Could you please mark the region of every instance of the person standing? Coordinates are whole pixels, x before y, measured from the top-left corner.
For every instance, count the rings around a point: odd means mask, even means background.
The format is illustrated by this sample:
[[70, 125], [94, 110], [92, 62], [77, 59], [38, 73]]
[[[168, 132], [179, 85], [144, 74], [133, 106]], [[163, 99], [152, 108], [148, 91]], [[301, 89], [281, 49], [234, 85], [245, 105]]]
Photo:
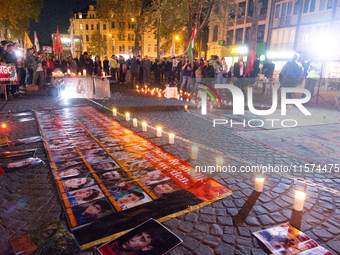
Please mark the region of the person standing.
[[256, 80], [256, 77], [257, 79], [259, 72], [260, 74], [260, 61], [258, 55], [255, 55], [253, 66], [253, 71], [250, 72], [251, 84], [255, 84]]
[[146, 54], [145, 59], [143, 62], [143, 80], [145, 84], [150, 85], [151, 67], [151, 61], [149, 60], [147, 55]]
[[117, 61], [115, 56], [114, 53], [111, 57], [110, 62], [109, 60], [109, 65], [111, 73], [111, 78], [114, 82], [116, 81], [116, 77]]
[[104, 56], [103, 66], [103, 70], [104, 70], [106, 76], [109, 75], [109, 62], [107, 56]]
[[182, 68], [184, 64], [184, 60], [183, 57], [181, 57], [177, 67], [178, 76], [177, 74], [177, 77], [180, 85], [182, 82]]
[[[12, 44], [8, 44], [7, 47], [7, 52], [5, 52], [4, 56], [6, 63], [6, 64], [10, 64], [12, 65], [12, 69], [14, 65], [14, 67], [17, 71], [18, 65], [17, 59], [14, 53], [14, 45]], [[14, 94], [18, 91], [19, 86], [17, 85], [11, 85], [11, 93]]]
[[154, 69], [154, 82], [156, 86], [159, 86], [160, 84], [160, 78], [161, 72], [160, 65], [161, 65], [159, 60], [157, 59], [155, 60]]
[[102, 67], [100, 59], [101, 58], [97, 55], [95, 58], [94, 67], [95, 65], [95, 75], [100, 76], [102, 76]]
[[222, 67], [223, 69], [222, 65], [219, 60], [219, 59], [218, 55], [215, 59], [215, 60], [213, 64], [215, 80], [215, 84], [221, 84], [222, 82], [223, 75], [222, 74]]
[[[275, 69], [275, 65], [273, 62], [272, 64], [273, 60], [274, 59], [268, 59], [268, 62], [263, 65], [262, 72], [266, 78], [272, 80], [273, 76], [273, 73]], [[263, 82], [262, 93], [266, 93], [265, 92], [266, 83], [264, 82]]]
[[47, 70], [47, 82], [50, 83], [53, 70], [55, 69], [55, 64], [53, 60], [53, 56], [49, 56], [47, 62], [46, 66]]
[[124, 85], [125, 81], [125, 80], [127, 69], [126, 63], [123, 57], [124, 56], [119, 56], [119, 64], [118, 62], [119, 70], [119, 80], [121, 84], [123, 83]]
[[[296, 88], [299, 83], [299, 80], [303, 74], [303, 68], [301, 64], [297, 62], [298, 56], [297, 54], [294, 54], [291, 60], [286, 62], [286, 63], [283, 67], [279, 76], [281, 81], [282, 87], [292, 87]], [[291, 99], [292, 98], [294, 97], [294, 93], [287, 93], [287, 98]]]
[[133, 90], [138, 83], [139, 85], [139, 79], [140, 65], [140, 61], [139, 61], [137, 53], [135, 53], [131, 61], [131, 70], [132, 78], [131, 87]]
[[33, 67], [34, 69], [34, 58], [33, 53], [34, 49], [33, 48], [29, 48], [28, 50], [27, 48], [26, 59], [26, 63], [27, 75], [28, 73], [26, 84], [31, 85], [33, 81], [34, 72]]
[[185, 85], [186, 83], [187, 85], [187, 92], [190, 92], [190, 84], [192, 73], [193, 67], [190, 62], [189, 59], [187, 59], [186, 64], [182, 67], [183, 73], [183, 81], [181, 85], [181, 90], [184, 91]]
[[38, 52], [38, 54], [36, 58], [35, 57], [34, 66], [34, 72], [33, 83], [35, 86], [37, 81], [39, 77], [40, 78], [39, 87], [41, 89], [43, 85], [44, 77], [44, 72], [42, 63], [43, 61], [43, 57], [42, 52]]
[[[320, 79], [320, 78], [322, 71], [322, 62], [318, 60], [311, 62], [309, 66], [307, 71], [307, 75], [306, 79], [305, 88], [310, 91], [311, 95], [312, 98], [313, 96], [316, 82]], [[305, 95], [304, 96], [305, 98]]]
[[243, 55], [240, 55], [238, 60], [239, 61], [234, 64], [234, 75], [236, 78], [235, 85], [241, 89], [243, 92], [243, 90], [245, 86], [244, 76], [245, 68], [245, 63], [243, 61]]
[[127, 71], [126, 72], [126, 80], [128, 84], [127, 88], [128, 87], [131, 87], [132, 85], [132, 80], [131, 65], [131, 55], [130, 55], [128, 60], [126, 62]]
[[172, 63], [171, 61], [166, 59], [165, 66], [164, 71], [165, 69], [165, 84], [168, 84], [170, 82], [171, 78], [172, 67]]

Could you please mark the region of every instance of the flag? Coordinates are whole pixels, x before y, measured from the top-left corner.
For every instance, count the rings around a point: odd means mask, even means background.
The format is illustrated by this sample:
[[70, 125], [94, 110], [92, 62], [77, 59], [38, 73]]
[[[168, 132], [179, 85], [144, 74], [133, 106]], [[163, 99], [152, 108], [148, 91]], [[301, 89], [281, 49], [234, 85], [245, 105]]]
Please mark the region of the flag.
[[36, 48], [37, 53], [40, 49], [39, 43], [35, 30], [34, 32], [34, 44]]
[[245, 78], [248, 72], [249, 73], [255, 69], [253, 68], [254, 62], [254, 57], [253, 48], [252, 50], [249, 61], [248, 61], [246, 69], [244, 75]]
[[175, 58], [175, 51], [174, 38], [172, 38], [172, 45], [170, 51], [172, 59], [174, 56]]
[[28, 48], [32, 48], [33, 46], [33, 45], [26, 32], [25, 31], [24, 46], [25, 52], [26, 52]]
[[75, 49], [75, 42], [73, 32], [73, 28], [71, 28], [70, 38], [71, 40], [71, 53], [73, 58], [77, 57], [76, 56]]
[[58, 26], [57, 28], [56, 38], [55, 40], [54, 53], [63, 53], [63, 50], [61, 41]]
[[192, 65], [193, 63], [193, 52], [192, 52], [195, 48], [195, 40], [196, 32], [197, 24], [196, 24], [192, 33], [188, 46], [188, 56], [191, 63]]

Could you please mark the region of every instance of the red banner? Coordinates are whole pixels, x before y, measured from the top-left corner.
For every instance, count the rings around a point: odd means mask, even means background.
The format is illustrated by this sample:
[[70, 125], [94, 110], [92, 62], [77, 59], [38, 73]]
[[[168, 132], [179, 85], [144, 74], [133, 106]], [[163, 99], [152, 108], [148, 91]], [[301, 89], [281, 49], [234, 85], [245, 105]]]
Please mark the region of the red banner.
[[58, 26], [57, 28], [56, 38], [55, 40], [54, 53], [63, 53], [63, 50], [61, 41]]

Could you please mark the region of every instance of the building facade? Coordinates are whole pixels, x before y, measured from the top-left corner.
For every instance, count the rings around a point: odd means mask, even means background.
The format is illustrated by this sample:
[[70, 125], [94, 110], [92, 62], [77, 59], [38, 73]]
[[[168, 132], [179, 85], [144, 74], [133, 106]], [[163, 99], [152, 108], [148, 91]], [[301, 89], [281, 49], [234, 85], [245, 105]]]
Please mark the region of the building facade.
[[280, 70], [285, 62], [289, 59], [294, 52], [299, 51], [304, 54], [305, 60], [318, 58], [325, 61], [325, 64], [323, 77], [330, 78], [340, 78], [340, 48], [338, 45], [340, 34], [340, 2], [332, 0], [300, 0], [296, 1], [288, 0], [278, 0], [274, 2], [271, 15], [270, 42], [268, 49], [268, 57], [273, 58], [276, 65], [276, 69]]
[[[238, 55], [243, 54], [246, 56], [248, 53], [248, 48], [249, 36], [253, 13], [252, 8], [252, 0], [237, 0], [241, 13], [238, 15], [231, 15], [232, 22], [228, 24], [223, 24], [216, 18], [211, 19], [209, 23], [209, 38], [207, 56], [208, 60], [213, 56], [223, 57], [226, 59], [228, 66], [232, 65], [237, 59]], [[257, 54], [260, 56], [265, 54], [266, 47], [268, 36], [271, 6], [272, 2], [269, 0], [262, 0], [262, 5], [259, 17], [257, 41]]]
[[[105, 41], [107, 46], [107, 50], [106, 54], [109, 58], [112, 54], [121, 55], [127, 58], [132, 54], [135, 44], [136, 37], [134, 32], [135, 26], [133, 18], [126, 24], [123, 22], [118, 21], [113, 18], [109, 21], [101, 21], [96, 15], [95, 7], [91, 5], [80, 12], [74, 14], [73, 18], [70, 21], [69, 33], [72, 27], [75, 35], [82, 37], [82, 47], [83, 51], [90, 51], [91, 43], [91, 35], [98, 32], [98, 27], [100, 33]], [[147, 55], [151, 58], [157, 58], [157, 40], [153, 30], [150, 29], [141, 34], [140, 43], [140, 50], [139, 54], [143, 56]]]

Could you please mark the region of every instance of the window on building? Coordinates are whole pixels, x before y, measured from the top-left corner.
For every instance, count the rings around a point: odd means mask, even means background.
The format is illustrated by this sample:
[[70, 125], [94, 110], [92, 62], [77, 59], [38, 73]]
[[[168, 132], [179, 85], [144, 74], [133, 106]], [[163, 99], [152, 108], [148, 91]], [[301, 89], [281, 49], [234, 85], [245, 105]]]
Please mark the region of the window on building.
[[86, 30], [89, 30], [89, 27], [87, 23], [86, 26]]
[[281, 4], [277, 4], [275, 8], [275, 17], [276, 19], [279, 18], [280, 12], [280, 8]]
[[151, 38], [151, 31], [148, 31], [148, 38]]
[[125, 45], [122, 45], [122, 51], [125, 52]]
[[79, 16], [79, 19], [82, 19], [82, 14], [77, 15]]
[[261, 4], [260, 14], [266, 14], [268, 10], [268, 0], [261, 0], [262, 6]]
[[119, 51], [121, 54], [122, 50], [122, 46], [119, 46]]
[[151, 44], [148, 44], [148, 50], [146, 51], [151, 52]]
[[288, 16], [290, 17], [292, 14], [292, 12], [293, 2], [288, 2], [287, 15]]
[[250, 27], [246, 27], [245, 34], [246, 32], [245, 37], [245, 43], [249, 43], [250, 35]]
[[232, 45], [233, 44], [234, 30], [229, 30], [227, 34], [227, 41], [226, 39], [227, 45]]
[[112, 52], [115, 52], [115, 46], [112, 46]]
[[132, 40], [131, 39], [131, 35], [129, 33], [128, 35], [128, 41]]
[[333, 7], [333, 0], [328, 0], [327, 3], [327, 9], [332, 9]]
[[94, 26], [95, 25], [91, 24], [91, 30], [94, 30]]
[[106, 30], [106, 24], [103, 24], [103, 30]]
[[303, 13], [308, 13], [309, 7], [309, 0], [304, 0]]
[[241, 29], [237, 29], [236, 32], [236, 39], [235, 44], [242, 44], [243, 34], [243, 28], [239, 28]]
[[86, 35], [86, 41], [89, 42], [89, 35]]
[[250, 17], [254, 16], [253, 15], [253, 0], [249, 0], [248, 9], [248, 14], [246, 14]]
[[128, 46], [128, 51], [131, 52], [131, 46]]
[[82, 28], [82, 24], [80, 24], [80, 30], [82, 30], [83, 26]]
[[157, 44], [155, 44], [154, 47], [154, 52], [157, 52]]
[[239, 13], [238, 18], [240, 18], [244, 16], [245, 14], [246, 6], [246, 2], [241, 2], [240, 4], [239, 2], [239, 7], [241, 10], [240, 15]]
[[115, 27], [115, 22], [111, 22], [111, 29], [114, 29]]
[[259, 25], [258, 28], [257, 39], [257, 43], [261, 43], [264, 42], [265, 26], [266, 25]]
[[302, 0], [298, 0], [294, 3], [293, 14], [294, 15], [298, 15], [300, 6], [300, 1]]
[[320, 12], [321, 10], [325, 10], [326, 6], [326, 0], [320, 0], [320, 4], [319, 8]]
[[134, 28], [135, 26], [135, 24], [133, 22], [131, 25], [131, 28]]
[[310, 9], [309, 11], [312, 12], [316, 11], [315, 10], [315, 8], [316, 0], [311, 0]]
[[103, 35], [104, 42], [105, 41], [107, 40], [106, 35]]
[[87, 52], [91, 51], [90, 50], [89, 46], [87, 46]]
[[284, 3], [282, 4], [281, 13], [281, 17], [282, 17], [286, 16], [287, 4], [288, 3]]
[[131, 41], [134, 41], [134, 34], [131, 34]]
[[215, 25], [214, 29], [213, 30], [213, 36], [212, 41], [214, 42], [218, 40], [218, 25]]

